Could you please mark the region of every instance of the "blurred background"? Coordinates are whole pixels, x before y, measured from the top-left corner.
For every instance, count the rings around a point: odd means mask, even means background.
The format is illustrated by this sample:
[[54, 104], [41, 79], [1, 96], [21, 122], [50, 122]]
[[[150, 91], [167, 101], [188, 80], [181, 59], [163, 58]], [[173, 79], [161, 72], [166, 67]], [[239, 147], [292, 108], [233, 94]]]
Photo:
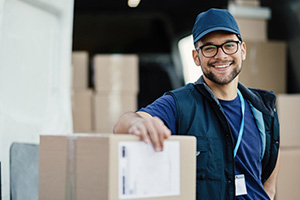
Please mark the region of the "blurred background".
[[[277, 105], [281, 126], [282, 164], [279, 178], [277, 199], [297, 199], [300, 185], [299, 170], [297, 166], [300, 162], [300, 139], [298, 114], [300, 113], [300, 30], [300, 0], [166, 0], [162, 1], [156, 0], [58, 0], [49, 2], [45, 0], [1, 0], [0, 5], [0, 152], [1, 185], [0, 196], [4, 199], [37, 199], [38, 187], [38, 170], [31, 170], [38, 168], [38, 154], [39, 136], [44, 134], [101, 133], [112, 133], [112, 127], [121, 114], [127, 111], [135, 111], [147, 105], [168, 91], [197, 80], [202, 73], [200, 68], [193, 63], [192, 54], [193, 44], [191, 34], [195, 18], [201, 12], [213, 7], [228, 9], [238, 21], [243, 38], [247, 46], [247, 58], [243, 65], [240, 81], [247, 86], [273, 91], [278, 97]], [[32, 144], [36, 145], [30, 153], [22, 156], [11, 148], [13, 143]], [[23, 161], [14, 161], [13, 152], [23, 158], [29, 155], [34, 158], [28, 168], [18, 169]], [[28, 174], [27, 179], [18, 175]]]

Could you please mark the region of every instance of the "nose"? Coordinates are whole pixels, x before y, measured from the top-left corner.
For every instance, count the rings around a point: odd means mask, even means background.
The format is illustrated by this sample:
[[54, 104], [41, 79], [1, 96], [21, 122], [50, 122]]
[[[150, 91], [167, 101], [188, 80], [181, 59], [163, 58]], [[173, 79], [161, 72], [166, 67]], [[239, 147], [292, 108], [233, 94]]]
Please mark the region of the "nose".
[[222, 47], [218, 47], [217, 52], [217, 54], [213, 57], [216, 58], [223, 58], [229, 56], [223, 51]]

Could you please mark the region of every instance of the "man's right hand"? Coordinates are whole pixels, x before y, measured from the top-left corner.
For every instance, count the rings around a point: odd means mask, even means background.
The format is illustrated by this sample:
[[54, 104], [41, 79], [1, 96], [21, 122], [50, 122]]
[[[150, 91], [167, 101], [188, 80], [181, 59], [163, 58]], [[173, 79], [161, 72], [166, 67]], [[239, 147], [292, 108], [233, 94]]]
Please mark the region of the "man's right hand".
[[135, 113], [126, 113], [120, 117], [119, 121], [117, 123], [114, 128], [114, 133], [127, 133], [132, 134], [138, 136], [144, 141], [147, 143], [152, 143], [154, 150], [158, 152], [163, 150], [163, 144], [164, 140], [168, 138], [171, 134], [171, 131], [167, 128], [163, 122], [163, 121], [156, 117], [153, 117], [147, 113], [143, 112], [139, 112]]

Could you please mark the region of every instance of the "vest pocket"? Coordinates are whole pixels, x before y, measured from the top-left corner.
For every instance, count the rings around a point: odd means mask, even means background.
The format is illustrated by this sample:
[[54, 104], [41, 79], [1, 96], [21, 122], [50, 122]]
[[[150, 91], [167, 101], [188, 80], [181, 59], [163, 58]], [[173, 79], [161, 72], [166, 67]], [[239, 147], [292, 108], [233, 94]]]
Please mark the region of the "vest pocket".
[[206, 140], [202, 140], [198, 138], [197, 139], [197, 150], [196, 154], [197, 172], [197, 179], [205, 179], [206, 177], [207, 170], [208, 164], [208, 144]]
[[222, 175], [222, 156], [221, 147], [222, 149], [222, 144], [218, 144], [219, 140], [214, 138], [205, 138], [197, 137], [197, 150], [196, 154], [197, 160], [197, 179], [202, 180], [220, 180]]

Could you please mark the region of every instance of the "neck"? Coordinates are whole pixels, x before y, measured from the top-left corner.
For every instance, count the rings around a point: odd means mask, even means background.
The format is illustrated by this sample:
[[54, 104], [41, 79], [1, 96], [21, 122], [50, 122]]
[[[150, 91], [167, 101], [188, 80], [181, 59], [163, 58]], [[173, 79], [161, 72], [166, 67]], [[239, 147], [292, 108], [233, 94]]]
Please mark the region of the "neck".
[[238, 77], [237, 77], [232, 81], [229, 83], [225, 85], [223, 85], [217, 84], [208, 79], [204, 76], [204, 79], [206, 83], [210, 88], [214, 94], [218, 99], [225, 100], [231, 100], [235, 99], [237, 95]]

